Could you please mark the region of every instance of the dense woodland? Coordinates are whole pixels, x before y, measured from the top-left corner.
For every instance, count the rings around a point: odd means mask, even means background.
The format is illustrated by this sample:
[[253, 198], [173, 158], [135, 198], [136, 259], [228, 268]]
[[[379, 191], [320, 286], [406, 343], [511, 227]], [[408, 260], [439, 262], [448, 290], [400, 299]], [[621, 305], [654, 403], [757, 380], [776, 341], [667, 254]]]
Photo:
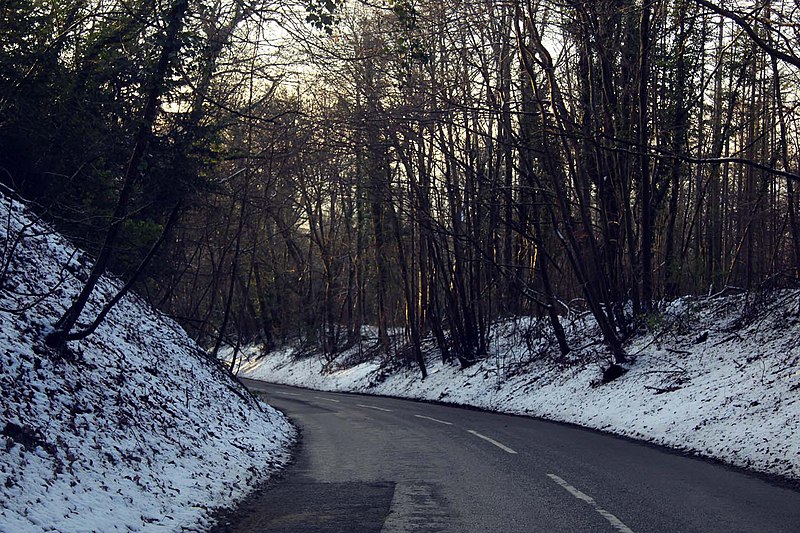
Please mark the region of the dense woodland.
[[361, 340], [365, 325], [375, 328], [378, 349], [416, 364], [425, 376], [422, 340], [432, 338], [444, 356], [465, 366], [486, 355], [492, 322], [507, 316], [535, 315], [549, 322], [557, 353], [571, 350], [561, 324], [567, 310], [591, 312], [615, 363], [625, 361], [624, 342], [665, 301], [682, 295], [796, 286], [800, 267], [800, 8], [793, 2], [723, 0], [484, 0], [274, 1], [244, 0], [0, 0], [0, 180], [91, 254], [81, 260], [93, 267], [85, 287], [47, 338], [54, 347], [89, 334], [101, 319], [79, 315], [99, 275], [109, 270], [180, 323], [210, 350], [260, 340], [271, 346], [298, 337], [328, 358]]

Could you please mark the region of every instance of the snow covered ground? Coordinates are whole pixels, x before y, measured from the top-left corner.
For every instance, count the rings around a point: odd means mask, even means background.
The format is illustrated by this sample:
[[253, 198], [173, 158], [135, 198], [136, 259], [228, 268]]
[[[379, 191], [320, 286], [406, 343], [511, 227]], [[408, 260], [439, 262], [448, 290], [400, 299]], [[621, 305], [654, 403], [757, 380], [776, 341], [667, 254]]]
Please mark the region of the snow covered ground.
[[[122, 300], [96, 332], [84, 341], [69, 343], [70, 352], [58, 357], [42, 343], [45, 332], [77, 292], [87, 264], [84, 255], [43, 225], [33, 221], [20, 204], [0, 194], [0, 444], [0, 531], [11, 533], [42, 531], [74, 532], [97, 531], [196, 531], [210, 525], [215, 508], [232, 505], [286, 462], [295, 431], [280, 413], [257, 401], [209, 360], [177, 324], [157, 313], [133, 295]], [[98, 308], [98, 299], [111, 297], [120, 283], [103, 278], [84, 316], [92, 317]]]
[[465, 370], [440, 361], [429, 343], [428, 378], [421, 381], [417, 369], [360, 359], [355, 347], [327, 364], [320, 356], [297, 357], [298, 347], [287, 347], [262, 356], [257, 346], [248, 349], [239, 376], [330, 391], [347, 391], [440, 401], [562, 421], [657, 443], [763, 472], [800, 480], [800, 290], [733, 296], [721, 298], [684, 298], [667, 305], [662, 315], [648, 323], [650, 333], [639, 335], [625, 347], [635, 358], [624, 375], [609, 383], [600, 384], [601, 367], [609, 361], [591, 321], [585, 317], [572, 317], [567, 327], [574, 350], [567, 361], [560, 361], [547, 327], [530, 319], [509, 320], [495, 328], [490, 357]]

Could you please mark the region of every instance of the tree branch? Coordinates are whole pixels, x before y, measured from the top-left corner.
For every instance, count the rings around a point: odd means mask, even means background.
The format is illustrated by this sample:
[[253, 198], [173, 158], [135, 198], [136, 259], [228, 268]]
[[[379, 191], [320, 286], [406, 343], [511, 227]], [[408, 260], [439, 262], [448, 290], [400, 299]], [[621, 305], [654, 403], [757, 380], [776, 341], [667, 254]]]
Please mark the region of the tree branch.
[[781, 60], [800, 68], [800, 57], [785, 53], [777, 49], [766, 42], [758, 35], [753, 27], [741, 16], [732, 11], [720, 6], [718, 6], [706, 0], [693, 0], [698, 4], [716, 13], [733, 21], [748, 34], [755, 44], [770, 56]]

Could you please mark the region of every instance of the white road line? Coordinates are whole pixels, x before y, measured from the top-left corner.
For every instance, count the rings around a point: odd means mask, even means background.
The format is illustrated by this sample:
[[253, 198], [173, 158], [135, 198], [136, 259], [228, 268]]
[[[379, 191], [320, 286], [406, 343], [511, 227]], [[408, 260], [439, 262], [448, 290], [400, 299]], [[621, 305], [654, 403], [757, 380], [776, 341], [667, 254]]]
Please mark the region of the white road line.
[[323, 400], [331, 402], [340, 403], [340, 400], [338, 400], [330, 398], [322, 397], [318, 396], [314, 396], [314, 398]]
[[298, 393], [282, 392], [277, 392], [276, 394], [282, 395], [295, 396], [300, 396], [302, 395]]
[[447, 425], [454, 425], [450, 422], [449, 422], [441, 420], [435, 418], [416, 414], [418, 415], [414, 415], [415, 417], [432, 421], [442, 424]]
[[482, 439], [487, 441], [501, 449], [511, 454], [515, 454], [519, 453], [514, 450], [491, 438], [481, 434], [476, 431], [472, 430], [466, 430], [470, 433]]
[[616, 529], [622, 533], [635, 533], [614, 515], [599, 506], [593, 498], [574, 487], [558, 476], [553, 474], [546, 474], [550, 478], [566, 490], [576, 498], [589, 504], [601, 515]]
[[393, 412], [392, 410], [368, 405], [361, 404], [357, 404], [357, 406], [364, 408], [372, 409], [387, 412]]

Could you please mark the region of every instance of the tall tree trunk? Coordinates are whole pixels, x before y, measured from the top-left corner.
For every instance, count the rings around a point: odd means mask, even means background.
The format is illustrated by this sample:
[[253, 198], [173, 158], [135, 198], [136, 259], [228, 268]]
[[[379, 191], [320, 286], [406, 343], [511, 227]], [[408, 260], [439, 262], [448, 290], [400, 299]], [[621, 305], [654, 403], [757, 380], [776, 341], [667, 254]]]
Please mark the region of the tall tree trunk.
[[648, 111], [648, 95], [650, 71], [649, 63], [651, 0], [644, 0], [640, 22], [639, 77], [639, 84], [638, 145], [641, 152], [640, 159], [640, 191], [641, 213], [641, 248], [640, 253], [641, 303], [642, 311], [649, 312], [652, 302], [652, 203], [649, 146]]
[[666, 271], [664, 288], [665, 294], [668, 298], [673, 298], [679, 295], [681, 275], [681, 262], [675, 256], [675, 234], [678, 209], [678, 201], [681, 185], [683, 165], [679, 155], [684, 152], [686, 139], [688, 132], [688, 114], [685, 103], [686, 97], [686, 32], [687, 0], [679, 0], [678, 13], [678, 39], [676, 43], [674, 52], [676, 59], [675, 88], [672, 98], [675, 106], [671, 149], [675, 156], [671, 161], [670, 184], [670, 195], [668, 207], [664, 262]]
[[69, 334], [75, 326], [93, 291], [100, 278], [105, 272], [111, 258], [118, 235], [127, 216], [128, 208], [134, 192], [134, 188], [140, 177], [141, 166], [159, 109], [161, 97], [164, 91], [171, 60], [180, 48], [180, 32], [183, 26], [184, 17], [188, 9], [188, 0], [176, 0], [168, 14], [167, 27], [159, 56], [147, 89], [145, 103], [142, 114], [142, 119], [134, 139], [134, 147], [126, 167], [121, 189], [113, 212], [110, 224], [89, 276], [82, 289], [70, 306], [54, 325], [53, 330], [45, 337], [48, 345], [57, 347], [63, 346]]
[[[565, 166], [574, 175], [574, 164], [569, 164], [568, 132], [565, 127], [563, 102], [559, 96], [558, 85], [555, 78], [552, 60], [533, 25], [529, 22], [530, 39], [544, 68], [550, 91], [549, 105], [553, 111], [552, 115], [538, 96], [536, 75], [531, 62], [532, 51], [526, 45], [519, 23], [516, 29], [522, 64], [527, 77], [526, 82], [531, 84], [531, 93], [536, 100], [543, 136], [554, 128], [561, 133], [560, 137], [566, 161], [561, 161], [561, 155], [555, 151], [560, 144], [544, 142], [538, 147], [541, 151], [541, 162], [550, 178], [558, 214], [550, 205], [551, 217], [559, 239], [584, 292], [588, 306], [595, 317], [616, 363], [624, 362], [626, 357], [613, 322], [613, 311], [602, 305], [603, 295], [608, 295], [607, 282], [603, 276], [590, 276], [586, 269], [586, 265], [578, 254], [581, 249], [575, 235], [566, 187]], [[599, 264], [599, 256], [591, 231], [592, 226], [584, 198], [579, 204], [579, 211], [588, 239], [590, 251], [593, 255], [593, 264]], [[517, 22], [521, 17], [519, 4], [517, 4]], [[580, 183], [575, 186], [576, 193], [581, 190]], [[556, 124], [550, 126], [551, 116]]]

